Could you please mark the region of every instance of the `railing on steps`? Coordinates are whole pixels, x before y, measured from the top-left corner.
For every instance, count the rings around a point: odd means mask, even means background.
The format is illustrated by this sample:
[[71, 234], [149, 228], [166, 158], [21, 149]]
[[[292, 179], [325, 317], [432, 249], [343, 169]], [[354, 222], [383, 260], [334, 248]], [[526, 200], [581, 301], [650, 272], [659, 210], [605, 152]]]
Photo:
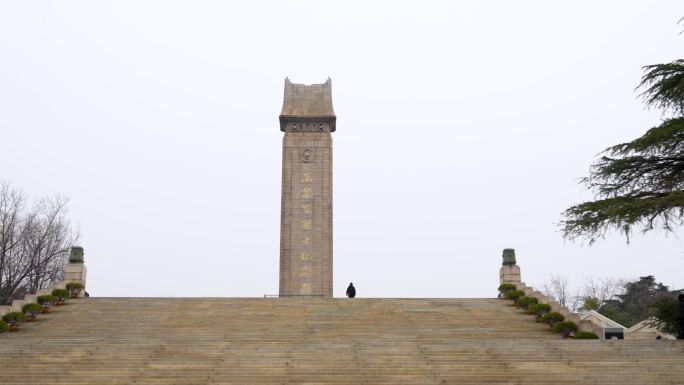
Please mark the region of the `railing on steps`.
[[566, 320], [575, 322], [579, 331], [589, 331], [600, 335], [599, 329], [601, 329], [600, 325], [596, 325], [590, 320], [582, 320], [579, 314], [571, 311], [571, 310], [557, 302], [548, 296], [536, 290], [532, 287], [528, 286], [523, 282], [514, 283], [518, 289], [524, 292], [526, 296], [535, 297], [542, 303], [550, 304], [552, 311], [558, 312], [564, 316]]
[[10, 312], [22, 312], [22, 306], [28, 303], [36, 303], [38, 296], [43, 295], [51, 294], [54, 289], [65, 289], [68, 282], [64, 280], [61, 280], [50, 283], [46, 288], [40, 289], [34, 294], [27, 294], [21, 299], [16, 299], [12, 300], [10, 306], [0, 306], [0, 316]]

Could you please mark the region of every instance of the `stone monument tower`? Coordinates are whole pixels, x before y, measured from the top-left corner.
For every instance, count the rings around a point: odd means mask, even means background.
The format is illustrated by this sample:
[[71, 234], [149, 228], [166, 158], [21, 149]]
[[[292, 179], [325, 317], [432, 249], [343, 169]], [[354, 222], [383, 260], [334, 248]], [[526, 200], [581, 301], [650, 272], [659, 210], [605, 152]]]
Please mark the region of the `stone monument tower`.
[[336, 117], [332, 106], [331, 83], [329, 78], [325, 83], [308, 85], [292, 83], [285, 78], [284, 102], [280, 116], [280, 130], [285, 132], [283, 140], [280, 264], [279, 296], [315, 295], [332, 298], [332, 256], [332, 132], [336, 131]]

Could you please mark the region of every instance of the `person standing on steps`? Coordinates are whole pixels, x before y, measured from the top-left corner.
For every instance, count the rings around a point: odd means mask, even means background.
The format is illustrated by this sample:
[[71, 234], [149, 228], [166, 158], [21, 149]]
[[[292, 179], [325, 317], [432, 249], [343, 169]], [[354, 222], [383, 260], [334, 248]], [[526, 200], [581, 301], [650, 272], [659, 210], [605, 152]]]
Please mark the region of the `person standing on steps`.
[[350, 283], [346, 291], [346, 294], [348, 298], [354, 298], [356, 294], [356, 291], [354, 285], [353, 287], [353, 283]]
[[684, 339], [684, 294], [680, 293], [678, 296], [678, 300], [676, 304], [675, 313], [676, 320], [678, 324], [678, 332], [677, 339]]

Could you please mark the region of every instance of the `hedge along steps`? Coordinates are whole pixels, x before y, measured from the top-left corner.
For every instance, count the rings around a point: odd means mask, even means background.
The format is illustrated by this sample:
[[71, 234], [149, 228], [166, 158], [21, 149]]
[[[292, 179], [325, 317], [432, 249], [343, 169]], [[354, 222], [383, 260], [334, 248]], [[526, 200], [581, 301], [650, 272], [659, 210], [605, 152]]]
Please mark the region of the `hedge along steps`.
[[536, 316], [537, 322], [541, 322], [540, 321], [543, 316], [551, 311], [551, 306], [547, 304], [539, 303], [531, 305], [530, 305], [527, 310], [528, 313]]
[[541, 317], [541, 321], [547, 324], [551, 327], [553, 327], [556, 323], [561, 322], [565, 320], [565, 317], [561, 314], [557, 312], [549, 312]]
[[43, 305], [43, 313], [49, 313], [53, 305], [57, 302], [58, 298], [52, 295], [40, 295], [42, 296], [38, 296], [37, 301], [42, 307]]
[[562, 322], [558, 322], [553, 326], [552, 330], [557, 333], [559, 333], [565, 338], [569, 337], [573, 333], [577, 332], [577, 326], [574, 322], [570, 321], [560, 321]]
[[573, 338], [576, 339], [599, 339], [598, 335], [592, 332], [582, 331], [576, 332]]
[[526, 311], [527, 311], [530, 306], [539, 304], [538, 303], [538, 299], [534, 297], [525, 296], [518, 298], [517, 305], [518, 307]]
[[[576, 323], [572, 321], [566, 321], [564, 316], [558, 312], [549, 312], [553, 308], [549, 305], [539, 303], [539, 300], [535, 297], [525, 295], [523, 291], [519, 290], [510, 290], [513, 289], [505, 284], [498, 287], [500, 292], [506, 299], [512, 299], [517, 307], [526, 311], [526, 313], [535, 315], [538, 321], [540, 320], [548, 324], [554, 332], [561, 334], [565, 339], [578, 332], [578, 327]], [[589, 334], [595, 334], [593, 333], [583, 334], [579, 339], [588, 339]]]
[[70, 296], [70, 294], [68, 290], [64, 289], [54, 289], [51, 294], [57, 298], [57, 304], [63, 304]]
[[507, 298], [513, 300], [515, 305], [517, 305], [518, 299], [524, 296], [524, 292], [523, 292], [519, 290], [515, 290], [509, 293]]
[[76, 298], [80, 292], [84, 289], [85, 289], [85, 286], [79, 282], [70, 282], [66, 284], [66, 289], [70, 294], [72, 298]]
[[581, 325], [580, 315], [571, 311], [556, 301], [522, 282], [517, 285], [518, 290], [522, 291], [527, 296], [534, 297], [538, 299], [539, 303], [544, 303], [550, 305], [553, 311], [562, 314], [566, 319], [574, 322], [579, 325]]
[[506, 283], [504, 283], [499, 286], [498, 290], [501, 298], [509, 298], [510, 293], [518, 289], [516, 287], [514, 284]]
[[25, 321], [26, 319], [25, 315], [23, 313], [19, 312], [11, 312], [2, 316], [2, 321], [4, 321], [8, 327], [8, 330], [16, 330], [16, 328], [18, 328], [20, 323]]
[[26, 317], [30, 320], [37, 318], [38, 314], [42, 314], [44, 309], [42, 305], [35, 303], [26, 303], [22, 308], [22, 313], [26, 315]]
[[527, 286], [524, 282], [517, 282], [515, 283], [509, 283], [501, 284], [506, 286], [511, 285], [515, 286], [517, 290], [522, 291], [527, 296], [537, 298], [539, 303], [547, 304], [551, 307], [551, 311], [560, 313], [564, 316], [566, 320], [575, 322], [578, 326], [578, 331], [587, 331], [594, 332], [601, 329], [603, 325], [597, 323], [591, 318], [582, 320], [579, 314], [571, 311], [556, 301], [531, 287]]
[[[35, 294], [25, 295], [23, 300], [14, 300], [11, 306], [4, 306], [0, 307], [1, 322], [8, 328], [0, 325], [0, 332], [16, 330], [22, 322], [35, 320], [40, 313], [49, 313], [52, 306], [57, 303], [63, 304], [65, 298], [69, 297], [69, 292], [64, 288], [69, 284], [63, 281], [59, 281], [51, 284], [46, 288], [40, 290]], [[79, 283], [81, 289], [84, 289], [83, 285]]]
[[[55, 291], [60, 290], [66, 290], [66, 286], [71, 282], [63, 281], [56, 281], [47, 286], [46, 288], [38, 290], [35, 294], [26, 294], [23, 299], [13, 300], [11, 305], [7, 306], [0, 306], [0, 316], [10, 312], [21, 312], [24, 305], [31, 303], [39, 303], [38, 298], [42, 296], [55, 296], [59, 300], [59, 296], [54, 294]], [[82, 289], [84, 289], [84, 285], [77, 283]]]
[[0, 315], [8, 312], [15, 311], [20, 312], [25, 304], [38, 302], [37, 301], [38, 296], [46, 295], [50, 295], [56, 289], [65, 289], [68, 282], [63, 280], [61, 281], [57, 281], [52, 283], [45, 288], [37, 291], [36, 294], [29, 294], [25, 295], [23, 299], [19, 300], [14, 300], [10, 306], [0, 306]]

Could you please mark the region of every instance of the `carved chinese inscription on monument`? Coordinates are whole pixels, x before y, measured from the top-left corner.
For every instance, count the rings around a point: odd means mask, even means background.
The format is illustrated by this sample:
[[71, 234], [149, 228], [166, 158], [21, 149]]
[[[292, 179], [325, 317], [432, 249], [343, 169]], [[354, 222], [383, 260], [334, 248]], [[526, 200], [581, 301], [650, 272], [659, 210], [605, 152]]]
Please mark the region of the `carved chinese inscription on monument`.
[[313, 178], [309, 172], [305, 172], [300, 180], [301, 183], [309, 183], [313, 182], [314, 179]]
[[332, 297], [332, 141], [331, 134], [336, 128], [336, 119], [332, 108], [331, 87], [329, 79], [325, 84], [306, 85], [294, 84], [286, 80], [283, 107], [280, 116], [281, 130], [285, 132], [283, 139], [283, 161], [281, 237], [280, 294], [284, 296], [293, 295], [319, 295], [325, 297]]
[[314, 205], [314, 190], [313, 183], [314, 179], [309, 165], [302, 165], [302, 171], [298, 179], [301, 187], [299, 200], [302, 210], [302, 218], [301, 222], [302, 228], [302, 236], [299, 248], [302, 250], [300, 254], [300, 266], [298, 269], [298, 278], [304, 281], [300, 290], [300, 294], [305, 295], [311, 294], [312, 281], [314, 268], [313, 247], [311, 240], [311, 235], [315, 232], [314, 223], [314, 213], [312, 208]]

